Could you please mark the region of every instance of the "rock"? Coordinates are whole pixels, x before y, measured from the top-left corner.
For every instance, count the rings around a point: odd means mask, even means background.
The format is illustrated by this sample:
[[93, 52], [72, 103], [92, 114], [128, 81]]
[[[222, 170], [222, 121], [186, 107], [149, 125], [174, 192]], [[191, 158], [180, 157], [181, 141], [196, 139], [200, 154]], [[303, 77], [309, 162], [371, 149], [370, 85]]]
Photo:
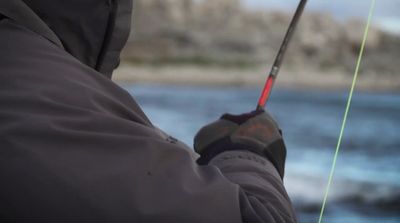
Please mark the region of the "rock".
[[[347, 22], [345, 27], [346, 35], [347, 38], [350, 45], [354, 46], [355, 45], [359, 45], [362, 40], [366, 23], [362, 21], [356, 19], [352, 19]], [[378, 48], [381, 42], [382, 36], [382, 32], [381, 32], [377, 29], [375, 27], [371, 27], [368, 33], [368, 37], [366, 43], [366, 48], [372, 49], [373, 48]]]

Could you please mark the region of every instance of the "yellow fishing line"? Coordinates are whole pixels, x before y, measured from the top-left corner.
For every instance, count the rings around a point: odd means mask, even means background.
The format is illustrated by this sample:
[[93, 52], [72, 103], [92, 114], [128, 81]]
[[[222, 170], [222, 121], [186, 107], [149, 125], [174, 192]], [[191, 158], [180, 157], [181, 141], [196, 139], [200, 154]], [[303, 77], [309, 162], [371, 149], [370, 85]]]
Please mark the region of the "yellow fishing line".
[[351, 104], [354, 91], [358, 76], [359, 70], [364, 52], [365, 47], [373, 14], [375, 7], [376, 0], [372, 0], [369, 11], [368, 20], [365, 29], [362, 43], [358, 58], [356, 67], [352, 84], [348, 98], [346, 107], [338, 140], [330, 172], [328, 182], [326, 189], [320, 213], [318, 223], [322, 222], [323, 217], [326, 206], [327, 200], [332, 183], [336, 166], [336, 164], [341, 145], [345, 127], [346, 127], [346, 123]]

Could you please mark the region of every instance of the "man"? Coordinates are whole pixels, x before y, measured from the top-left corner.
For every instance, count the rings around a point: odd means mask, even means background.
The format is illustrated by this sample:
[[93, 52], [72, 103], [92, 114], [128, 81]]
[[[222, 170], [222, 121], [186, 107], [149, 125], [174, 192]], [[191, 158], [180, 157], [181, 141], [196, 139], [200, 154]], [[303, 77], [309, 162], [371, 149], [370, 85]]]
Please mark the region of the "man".
[[296, 222], [294, 212], [282, 183], [286, 150], [279, 130], [270, 116], [264, 112], [255, 112], [239, 116], [225, 115], [219, 120], [205, 127], [196, 135], [194, 148], [200, 156], [178, 141], [155, 128], [129, 94], [110, 80], [113, 71], [119, 63], [119, 54], [128, 36], [130, 26], [131, 0], [0, 0], [0, 160], [0, 222], [184, 222], [229, 223], [244, 222], [248, 223], [267, 222]]

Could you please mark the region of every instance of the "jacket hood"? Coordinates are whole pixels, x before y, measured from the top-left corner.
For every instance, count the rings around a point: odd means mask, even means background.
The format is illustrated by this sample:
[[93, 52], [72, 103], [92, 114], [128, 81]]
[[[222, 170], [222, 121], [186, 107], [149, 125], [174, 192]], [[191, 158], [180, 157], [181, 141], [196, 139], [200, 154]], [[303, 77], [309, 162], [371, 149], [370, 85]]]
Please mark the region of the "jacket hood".
[[130, 31], [132, 7], [132, 0], [26, 0], [0, 0], [0, 13], [48, 39], [55, 44], [63, 48], [69, 53], [83, 63], [93, 68], [111, 78], [112, 71], [118, 66], [120, 58], [120, 53], [127, 40]]

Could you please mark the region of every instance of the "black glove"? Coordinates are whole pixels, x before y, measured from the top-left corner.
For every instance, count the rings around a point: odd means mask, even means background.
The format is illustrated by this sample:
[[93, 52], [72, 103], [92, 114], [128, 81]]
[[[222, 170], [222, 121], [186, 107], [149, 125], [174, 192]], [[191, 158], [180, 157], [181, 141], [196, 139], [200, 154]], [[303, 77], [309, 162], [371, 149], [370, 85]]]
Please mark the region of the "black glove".
[[237, 115], [224, 114], [219, 120], [204, 127], [196, 134], [194, 141], [194, 150], [202, 156], [197, 162], [201, 165], [204, 165], [217, 155], [226, 151], [241, 150], [245, 150], [253, 152], [263, 156], [270, 160], [275, 166], [282, 178], [283, 178], [286, 155], [286, 148], [283, 141], [281, 132], [277, 124], [267, 112], [261, 111], [256, 111], [244, 114], [236, 116]]

